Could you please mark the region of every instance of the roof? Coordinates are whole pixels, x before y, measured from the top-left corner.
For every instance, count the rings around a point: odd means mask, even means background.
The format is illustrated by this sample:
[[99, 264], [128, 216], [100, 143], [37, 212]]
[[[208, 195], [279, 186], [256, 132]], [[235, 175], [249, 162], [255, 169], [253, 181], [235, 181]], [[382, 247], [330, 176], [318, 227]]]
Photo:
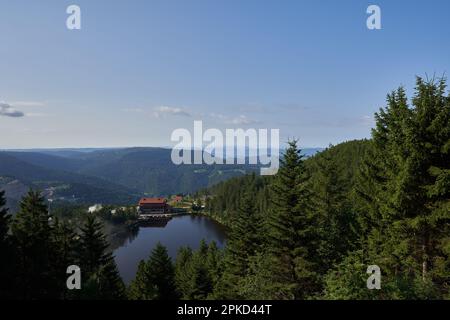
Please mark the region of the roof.
[[143, 198], [139, 201], [139, 205], [146, 204], [164, 204], [166, 203], [166, 199], [164, 198]]

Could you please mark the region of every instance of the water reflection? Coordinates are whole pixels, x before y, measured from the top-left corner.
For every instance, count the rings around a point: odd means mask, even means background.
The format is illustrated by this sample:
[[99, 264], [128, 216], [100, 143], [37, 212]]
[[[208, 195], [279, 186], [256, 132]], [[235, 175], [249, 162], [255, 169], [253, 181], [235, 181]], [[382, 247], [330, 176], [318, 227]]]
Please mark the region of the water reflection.
[[173, 218], [167, 221], [162, 222], [160, 221], [155, 224], [146, 224], [137, 226], [136, 230], [125, 236], [121, 234], [121, 239], [116, 241], [121, 245], [114, 252], [116, 262], [122, 277], [127, 284], [134, 278], [138, 263], [143, 259], [147, 259], [155, 245], [160, 242], [167, 247], [169, 254], [174, 261], [178, 249], [182, 246], [189, 246], [194, 249], [197, 249], [201, 240], [204, 239], [208, 242], [215, 241], [219, 247], [223, 247], [226, 241], [226, 234], [224, 228], [214, 221], [206, 217], [185, 215]]

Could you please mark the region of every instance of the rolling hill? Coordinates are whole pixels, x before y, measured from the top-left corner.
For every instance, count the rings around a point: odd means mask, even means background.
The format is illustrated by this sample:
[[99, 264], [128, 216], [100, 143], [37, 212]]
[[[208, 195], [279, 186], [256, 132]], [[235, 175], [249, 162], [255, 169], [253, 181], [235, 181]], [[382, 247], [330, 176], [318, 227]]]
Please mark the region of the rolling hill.
[[[178, 193], [191, 193], [203, 188], [212, 186], [223, 181], [252, 172], [259, 172], [259, 165], [174, 165], [171, 160], [171, 150], [163, 148], [128, 148], [124, 149], [75, 149], [17, 150], [0, 152], [0, 188], [9, 190], [11, 201], [18, 199], [30, 187], [39, 189], [44, 191], [47, 198], [85, 203], [133, 203], [142, 195], [153, 196], [161, 196]], [[316, 153], [319, 149], [305, 149], [305, 154], [310, 155]]]

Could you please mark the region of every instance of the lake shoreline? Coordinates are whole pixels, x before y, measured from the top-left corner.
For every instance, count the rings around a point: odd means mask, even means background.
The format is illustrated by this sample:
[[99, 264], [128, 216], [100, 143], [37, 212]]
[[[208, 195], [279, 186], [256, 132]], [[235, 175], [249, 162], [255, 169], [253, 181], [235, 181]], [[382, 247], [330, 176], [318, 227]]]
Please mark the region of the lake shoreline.
[[171, 258], [174, 262], [178, 251], [182, 247], [189, 247], [194, 250], [198, 249], [203, 238], [208, 243], [215, 241], [219, 248], [223, 248], [227, 240], [227, 229], [220, 223], [208, 216], [188, 214], [174, 216], [166, 221], [154, 221], [155, 223], [144, 224], [140, 223], [135, 224], [135, 229], [128, 233], [118, 234], [120, 239], [116, 239], [116, 244], [113, 253], [120, 273], [125, 283], [129, 283], [134, 277], [140, 260], [146, 260], [157, 243], [160, 243], [166, 247]]

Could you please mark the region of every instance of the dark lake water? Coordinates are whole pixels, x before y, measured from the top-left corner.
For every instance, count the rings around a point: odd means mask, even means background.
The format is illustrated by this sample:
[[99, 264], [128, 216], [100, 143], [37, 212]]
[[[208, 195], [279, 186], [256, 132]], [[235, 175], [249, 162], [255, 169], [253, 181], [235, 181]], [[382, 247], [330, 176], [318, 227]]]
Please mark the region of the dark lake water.
[[172, 218], [173, 219], [156, 224], [141, 226], [134, 232], [129, 234], [123, 240], [121, 246], [114, 250], [115, 260], [121, 275], [127, 285], [134, 278], [140, 260], [147, 259], [155, 245], [160, 241], [168, 250], [168, 252], [174, 262], [178, 249], [182, 246], [188, 246], [194, 249], [198, 248], [201, 240], [204, 239], [209, 243], [216, 240], [218, 247], [223, 247], [226, 241], [226, 236], [225, 229], [219, 224], [207, 217], [185, 215]]

